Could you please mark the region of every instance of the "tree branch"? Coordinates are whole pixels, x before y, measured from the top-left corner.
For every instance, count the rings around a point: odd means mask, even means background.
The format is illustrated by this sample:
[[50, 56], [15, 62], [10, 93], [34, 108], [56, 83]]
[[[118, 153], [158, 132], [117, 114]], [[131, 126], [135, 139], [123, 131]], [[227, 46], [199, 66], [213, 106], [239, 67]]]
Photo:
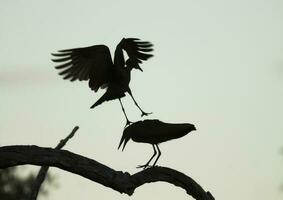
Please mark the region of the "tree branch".
[[[41, 186], [44, 181], [48, 171], [49, 167], [50, 166], [42, 166], [39, 171], [37, 176], [33, 184], [32, 189], [30, 196], [30, 200], [36, 200]], [[77, 125], [72, 131], [65, 139], [61, 140], [57, 146], [56, 145], [55, 149], [60, 149], [64, 147], [68, 141], [70, 139], [71, 139], [79, 128]]]
[[213, 196], [208, 192], [204, 191], [201, 186], [189, 177], [175, 170], [164, 167], [152, 167], [132, 175], [126, 172], [116, 171], [96, 161], [68, 151], [34, 146], [5, 146], [0, 148], [0, 168], [5, 168], [20, 165], [28, 164], [42, 166], [53, 166], [76, 174], [96, 182], [120, 192], [121, 193], [125, 193], [129, 195], [133, 194], [135, 189], [143, 184], [152, 182], [163, 181], [170, 183], [183, 188], [191, 196], [198, 200], [214, 200]]

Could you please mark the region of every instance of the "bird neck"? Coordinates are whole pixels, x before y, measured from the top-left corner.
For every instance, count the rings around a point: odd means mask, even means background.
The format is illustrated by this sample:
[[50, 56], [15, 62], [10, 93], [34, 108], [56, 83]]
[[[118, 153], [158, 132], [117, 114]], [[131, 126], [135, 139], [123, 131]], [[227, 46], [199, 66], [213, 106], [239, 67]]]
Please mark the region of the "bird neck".
[[130, 73], [132, 71], [133, 67], [128, 65], [128, 66], [125, 67], [126, 70]]
[[131, 76], [131, 72], [133, 68], [134, 67], [126, 66], [125, 69], [125, 71], [128, 77], [130, 78]]

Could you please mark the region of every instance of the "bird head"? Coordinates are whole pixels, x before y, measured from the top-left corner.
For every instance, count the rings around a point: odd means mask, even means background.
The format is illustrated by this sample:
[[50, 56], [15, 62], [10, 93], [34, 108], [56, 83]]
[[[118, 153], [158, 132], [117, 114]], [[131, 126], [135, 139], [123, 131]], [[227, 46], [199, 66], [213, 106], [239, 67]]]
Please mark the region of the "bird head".
[[139, 65], [138, 60], [136, 59], [130, 59], [130, 58], [126, 61], [126, 65], [131, 68], [137, 69], [143, 72], [143, 71]]
[[127, 143], [131, 137], [130, 134], [131, 133], [127, 131], [127, 129], [124, 130], [124, 131], [118, 147], [118, 150], [122, 144], [123, 143], [124, 143], [122, 148], [122, 152], [123, 151]]

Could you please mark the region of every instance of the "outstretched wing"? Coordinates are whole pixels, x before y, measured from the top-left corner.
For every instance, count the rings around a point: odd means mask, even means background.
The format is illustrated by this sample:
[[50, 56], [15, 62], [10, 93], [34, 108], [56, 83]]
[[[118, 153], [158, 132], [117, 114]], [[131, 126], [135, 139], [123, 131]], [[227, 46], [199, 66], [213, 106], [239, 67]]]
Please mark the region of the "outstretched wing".
[[145, 41], [141, 41], [140, 39], [134, 38], [125, 38], [121, 41], [122, 43], [122, 47], [127, 53], [129, 58], [126, 62], [127, 65], [131, 65], [133, 67], [141, 70], [141, 67], [140, 69], [139, 64], [153, 56], [153, 55], [148, 52], [150, 52], [154, 50], [150, 47], [154, 46], [149, 42]]
[[54, 67], [59, 70], [60, 70], [59, 75], [63, 76], [63, 79], [69, 79], [70, 81], [81, 80], [79, 81], [85, 80], [89, 80], [89, 87], [97, 92], [98, 88], [108, 83], [110, 74], [112, 69], [113, 65], [110, 52], [108, 47], [104, 45], [96, 45], [88, 47], [71, 49], [57, 51], [59, 52], [52, 55], [58, 58], [51, 60], [62, 64]]

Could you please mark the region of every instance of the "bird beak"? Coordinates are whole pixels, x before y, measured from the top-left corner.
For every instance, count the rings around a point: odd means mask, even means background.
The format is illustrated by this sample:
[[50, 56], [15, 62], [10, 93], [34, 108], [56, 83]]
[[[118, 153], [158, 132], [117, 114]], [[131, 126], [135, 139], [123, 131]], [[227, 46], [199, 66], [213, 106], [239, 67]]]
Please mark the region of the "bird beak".
[[122, 148], [122, 152], [123, 151], [126, 145], [130, 138], [131, 137], [128, 137], [123, 133], [122, 137], [119, 144], [118, 149], [121, 147], [122, 143], [124, 143]]
[[142, 72], [144, 71], [140, 68], [142, 67], [137, 66], [137, 69], [141, 71]]

